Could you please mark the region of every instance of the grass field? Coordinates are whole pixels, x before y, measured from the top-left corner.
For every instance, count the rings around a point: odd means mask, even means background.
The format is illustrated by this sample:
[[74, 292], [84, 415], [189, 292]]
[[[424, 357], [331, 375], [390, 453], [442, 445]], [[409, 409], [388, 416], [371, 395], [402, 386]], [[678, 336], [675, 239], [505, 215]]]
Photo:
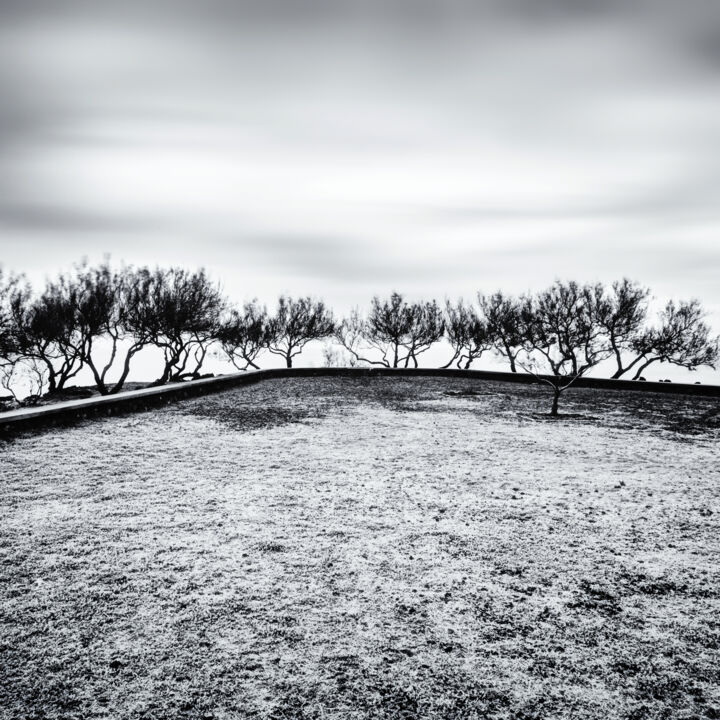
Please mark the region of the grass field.
[[548, 419], [549, 399], [542, 387], [462, 380], [376, 378], [366, 380], [309, 378], [276, 380], [155, 410], [16, 438], [0, 446], [0, 718], [402, 718], [599, 718], [720, 718], [720, 484], [718, 400], [578, 389], [566, 395], [560, 420]]

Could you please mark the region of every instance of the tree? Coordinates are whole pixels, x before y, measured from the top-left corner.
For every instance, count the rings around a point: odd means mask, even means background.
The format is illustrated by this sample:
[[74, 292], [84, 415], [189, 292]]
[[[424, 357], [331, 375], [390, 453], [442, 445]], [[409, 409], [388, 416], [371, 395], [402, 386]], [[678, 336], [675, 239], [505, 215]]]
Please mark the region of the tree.
[[12, 387], [13, 376], [15, 371], [15, 366], [18, 359], [18, 350], [14, 330], [10, 305], [10, 300], [13, 293], [15, 283], [14, 279], [6, 276], [0, 265], [0, 386], [11, 392], [13, 397], [15, 397]]
[[453, 356], [449, 362], [442, 367], [449, 368], [455, 361], [458, 368], [468, 369], [473, 361], [480, 358], [483, 353], [494, 346], [494, 340], [489, 331], [487, 324], [472, 306], [466, 306], [461, 299], [455, 306], [447, 301], [445, 313], [445, 326], [446, 336], [453, 350]]
[[42, 378], [41, 391], [47, 383], [47, 392], [51, 394], [62, 391], [69, 380], [76, 376], [83, 366], [83, 360], [77, 344], [77, 314], [76, 299], [62, 276], [57, 282], [48, 282], [42, 294], [33, 299], [30, 284], [15, 282], [10, 296], [9, 309], [15, 341], [19, 352], [27, 361], [32, 361], [43, 367], [42, 373], [34, 375]]
[[327, 308], [322, 300], [317, 300], [307, 297], [296, 299], [290, 297], [280, 296], [276, 312], [269, 322], [270, 339], [268, 345], [269, 351], [284, 358], [288, 368], [292, 367], [293, 358], [300, 354], [308, 342], [325, 338], [334, 334], [335, 324], [331, 311]]
[[238, 370], [246, 370], [250, 367], [260, 369], [256, 361], [259, 355], [263, 350], [268, 348], [273, 339], [272, 330], [266, 308], [258, 305], [257, 301], [253, 300], [243, 306], [242, 312], [232, 308], [229, 314], [222, 322], [218, 330], [217, 336], [223, 352]]
[[576, 283], [556, 281], [552, 286], [529, 299], [522, 314], [523, 348], [518, 364], [553, 389], [551, 416], [557, 416], [560, 395], [589, 370], [608, 357], [610, 353], [595, 311], [597, 294], [603, 290], [598, 286], [580, 286]]
[[[377, 296], [373, 298], [369, 315], [364, 319], [356, 309], [339, 326], [336, 333], [337, 341], [359, 362], [387, 367], [418, 367], [418, 356], [442, 339], [445, 329], [445, 322], [442, 311], [436, 301], [407, 303], [401, 294], [393, 292], [389, 298], [381, 301]], [[374, 351], [379, 353], [379, 358], [367, 355]]]
[[[135, 333], [128, 322], [130, 312], [136, 312], [146, 299], [148, 288], [145, 270], [136, 270], [126, 267], [116, 271], [106, 261], [94, 267], [83, 264], [76, 267], [74, 275], [66, 277], [63, 281], [77, 308], [78, 348], [84, 363], [91, 370], [97, 390], [103, 395], [115, 394], [121, 390], [129, 374], [132, 359], [140, 350], [148, 345], [150, 339], [147, 333]], [[110, 374], [118, 370], [120, 374], [115, 381], [110, 381]]]
[[211, 281], [204, 269], [191, 272], [178, 267], [167, 270], [157, 269], [148, 276], [148, 303], [142, 316], [137, 316], [136, 330], [148, 336], [153, 344], [162, 349], [164, 356], [164, 366], [162, 374], [155, 384], [164, 384], [170, 381], [178, 381], [189, 377], [197, 378], [210, 346], [216, 341], [220, 326], [220, 320], [226, 304], [219, 287]]
[[[27, 300], [30, 296], [30, 287], [19, 276], [6, 276], [0, 266], [0, 387], [9, 392], [13, 400], [19, 404], [29, 404], [35, 402], [40, 398], [47, 383], [47, 367], [35, 357], [25, 355], [18, 334], [18, 328], [15, 321], [18, 299]], [[30, 391], [24, 400], [20, 399], [18, 392], [21, 387]]]
[[637, 354], [631, 362], [626, 362], [626, 355], [639, 345], [644, 343], [645, 339], [648, 310], [649, 289], [625, 278], [623, 280], [614, 282], [610, 294], [601, 293], [596, 299], [596, 309], [597, 321], [605, 333], [617, 367], [611, 377], [616, 379], [628, 372], [643, 359], [643, 354]]
[[672, 364], [693, 371], [702, 366], [708, 366], [714, 369], [720, 356], [720, 338], [713, 338], [709, 327], [704, 320], [706, 314], [700, 302], [696, 300], [675, 302], [670, 300], [660, 314], [658, 325], [635, 337], [630, 344], [630, 349], [637, 355], [628, 367], [632, 367], [640, 363], [633, 379], [638, 379], [646, 368], [656, 362]]
[[523, 348], [524, 342], [522, 317], [523, 309], [527, 304], [527, 298], [518, 299], [505, 295], [499, 291], [490, 296], [479, 293], [478, 298], [482, 319], [486, 326], [489, 337], [493, 338], [493, 346], [496, 352], [508, 360], [512, 372], [517, 372], [517, 357]]
[[17, 348], [10, 305], [10, 301], [15, 285], [17, 281], [13, 278], [7, 277], [4, 272], [2, 266], [0, 266], [0, 363], [9, 362], [12, 357], [16, 354]]

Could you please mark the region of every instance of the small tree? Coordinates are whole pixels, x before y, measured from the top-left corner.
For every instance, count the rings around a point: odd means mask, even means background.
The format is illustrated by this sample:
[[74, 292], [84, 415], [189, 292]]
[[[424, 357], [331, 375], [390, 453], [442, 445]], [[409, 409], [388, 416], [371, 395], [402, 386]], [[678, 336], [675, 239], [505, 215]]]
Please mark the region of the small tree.
[[605, 335], [616, 364], [616, 368], [611, 378], [618, 379], [628, 372], [643, 359], [642, 354], [637, 354], [629, 363], [625, 356], [645, 340], [648, 309], [649, 289], [624, 278], [623, 280], [614, 282], [609, 294], [602, 293], [596, 296], [596, 314], [597, 320]]
[[494, 351], [508, 360], [512, 372], [517, 372], [517, 358], [524, 346], [523, 323], [522, 319], [523, 311], [527, 304], [527, 298], [518, 299], [505, 295], [499, 291], [490, 296], [479, 293], [478, 298], [480, 309], [480, 316], [486, 327], [488, 334], [493, 340]]
[[[126, 348], [129, 333], [126, 324], [125, 312], [129, 304], [129, 293], [135, 279], [132, 269], [113, 270], [107, 261], [93, 268], [85, 264], [76, 267], [74, 276], [63, 279], [69, 294], [73, 296], [77, 311], [79, 340], [78, 347], [84, 363], [89, 367], [98, 390], [102, 395], [115, 394], [122, 388], [129, 372], [131, 359], [147, 342], [136, 343], [131, 340]], [[117, 359], [121, 359], [120, 377], [114, 382], [109, 381], [110, 372], [115, 371]]]
[[76, 299], [62, 277], [57, 282], [48, 282], [42, 294], [34, 299], [29, 283], [14, 282], [9, 303], [9, 309], [15, 340], [19, 353], [28, 361], [32, 361], [44, 369], [39, 374], [36, 368], [32, 374], [42, 379], [40, 393], [45, 386], [50, 394], [62, 391], [69, 380], [76, 376], [82, 367], [83, 361], [77, 342], [78, 336]]
[[557, 280], [551, 287], [528, 300], [522, 313], [523, 349], [518, 364], [553, 389], [551, 416], [557, 416], [560, 395], [589, 370], [608, 357], [610, 353], [595, 311], [597, 293], [603, 290], [597, 286], [580, 286], [574, 282], [564, 283]]
[[445, 326], [446, 336], [453, 350], [453, 355], [450, 361], [442, 367], [449, 368], [455, 361], [458, 368], [468, 369], [473, 362], [481, 357], [484, 352], [494, 346], [494, 339], [490, 334], [487, 323], [482, 319], [474, 307], [465, 305], [461, 299], [455, 306], [447, 301], [445, 313]]
[[[401, 294], [394, 292], [389, 299], [381, 301], [377, 296], [373, 298], [369, 315], [364, 319], [357, 309], [337, 328], [336, 339], [351, 355], [358, 362], [388, 367], [418, 367], [418, 356], [425, 352], [435, 343], [442, 339], [445, 328], [443, 314], [436, 301], [411, 303], [406, 302]], [[379, 358], [367, 355], [373, 351], [379, 353]]]
[[4, 272], [2, 266], [0, 266], [0, 363], [5, 362], [9, 362], [11, 358], [15, 356], [17, 352], [17, 346], [12, 318], [10, 303], [17, 280], [7, 277]]
[[7, 277], [0, 265], [0, 386], [7, 390], [17, 400], [13, 387], [17, 363], [19, 359], [18, 348], [14, 332], [10, 302], [16, 283], [15, 279]]
[[287, 368], [292, 367], [293, 358], [300, 354], [309, 341], [324, 339], [334, 334], [335, 324], [331, 311], [327, 309], [323, 301], [307, 297], [296, 299], [290, 297], [280, 296], [276, 312], [269, 322], [270, 339], [268, 345], [269, 351], [284, 358]]
[[220, 325], [217, 336], [223, 352], [238, 370], [246, 370], [250, 367], [258, 369], [257, 358], [262, 351], [268, 348], [273, 339], [272, 330], [266, 308], [258, 305], [257, 301], [253, 300], [243, 306], [242, 312], [233, 308]]
[[148, 335], [151, 343], [162, 349], [164, 356], [164, 366], [162, 374], [155, 384], [164, 384], [170, 381], [177, 381], [190, 377], [197, 378], [209, 348], [216, 340], [225, 303], [219, 287], [211, 281], [203, 268], [192, 273], [178, 267], [167, 270], [156, 269], [149, 277], [148, 304], [137, 326], [140, 331]]
[[646, 368], [656, 362], [672, 364], [693, 371], [702, 366], [708, 366], [714, 369], [720, 356], [720, 338], [711, 336], [711, 330], [704, 320], [706, 314], [698, 300], [677, 302], [669, 301], [661, 312], [658, 325], [635, 337], [629, 347], [637, 355], [628, 367], [639, 364], [633, 379], [638, 379]]

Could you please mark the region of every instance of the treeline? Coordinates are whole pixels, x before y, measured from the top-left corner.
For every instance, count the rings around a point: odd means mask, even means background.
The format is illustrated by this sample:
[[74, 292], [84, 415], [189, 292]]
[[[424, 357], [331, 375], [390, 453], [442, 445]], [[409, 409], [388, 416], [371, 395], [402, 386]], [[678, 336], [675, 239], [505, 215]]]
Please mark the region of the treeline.
[[326, 349], [327, 363], [418, 368], [420, 356], [445, 339], [452, 350], [444, 367], [468, 368], [488, 351], [505, 359], [511, 371], [523, 370], [541, 376], [553, 389], [552, 413], [556, 413], [560, 393], [590, 369], [607, 360], [613, 362], [613, 378], [639, 377], [652, 363], [669, 363], [692, 370], [704, 365], [714, 367], [719, 357], [718, 339], [712, 336], [699, 301], [668, 301], [655, 318], [649, 313], [650, 289], [626, 279], [607, 286], [558, 281], [541, 292], [516, 297], [500, 292], [490, 295], [479, 293], [474, 302], [410, 302], [397, 292], [386, 298], [374, 297], [365, 312], [358, 309], [338, 320], [320, 299], [280, 297], [272, 312], [256, 300], [234, 308], [216, 283], [202, 270], [125, 267], [116, 270], [107, 263], [94, 266], [83, 265], [50, 281], [36, 293], [23, 278], [0, 273], [0, 384], [14, 396], [18, 383], [32, 384], [33, 396], [61, 393], [83, 368], [89, 370], [101, 395], [119, 392], [127, 380], [134, 356], [148, 346], [160, 349], [163, 359], [156, 385], [200, 377], [210, 350], [226, 358], [238, 369], [259, 368], [263, 353], [278, 354], [289, 368], [310, 341], [328, 340], [339, 350]]

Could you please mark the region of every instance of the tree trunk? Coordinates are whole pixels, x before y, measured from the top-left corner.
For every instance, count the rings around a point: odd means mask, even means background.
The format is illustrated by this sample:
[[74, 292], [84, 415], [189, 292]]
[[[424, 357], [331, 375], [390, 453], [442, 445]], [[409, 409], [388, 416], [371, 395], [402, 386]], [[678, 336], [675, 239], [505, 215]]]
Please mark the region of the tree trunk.
[[[622, 362], [618, 361], [618, 370], [612, 375], [612, 379], [619, 379], [623, 375], [629, 371], [639, 362], [646, 356], [640, 355], [633, 360], [630, 364], [623, 368], [621, 363]], [[639, 373], [646, 365], [638, 371]]]
[[442, 366], [440, 366], [440, 369], [445, 369], [450, 368], [452, 364], [456, 361], [458, 357], [458, 353], [456, 351], [455, 353], [451, 359], [448, 363]]
[[553, 416], [558, 416], [558, 407], [560, 395], [560, 391], [558, 388], [554, 388], [553, 400], [550, 415]]
[[288, 355], [286, 355], [286, 367], [288, 368], [292, 368], [292, 357], [288, 352]]
[[56, 372], [51, 362], [44, 358], [43, 359], [44, 363], [48, 369], [48, 389], [47, 393], [52, 394], [58, 391], [56, 379]]
[[661, 358], [652, 358], [639, 367], [632, 379], [637, 381], [644, 369], [654, 362], [658, 361]]
[[108, 394], [116, 394], [121, 390], [128, 376], [130, 369], [130, 364], [133, 357], [140, 348], [130, 348], [127, 353], [123, 365], [123, 369], [120, 377]]

